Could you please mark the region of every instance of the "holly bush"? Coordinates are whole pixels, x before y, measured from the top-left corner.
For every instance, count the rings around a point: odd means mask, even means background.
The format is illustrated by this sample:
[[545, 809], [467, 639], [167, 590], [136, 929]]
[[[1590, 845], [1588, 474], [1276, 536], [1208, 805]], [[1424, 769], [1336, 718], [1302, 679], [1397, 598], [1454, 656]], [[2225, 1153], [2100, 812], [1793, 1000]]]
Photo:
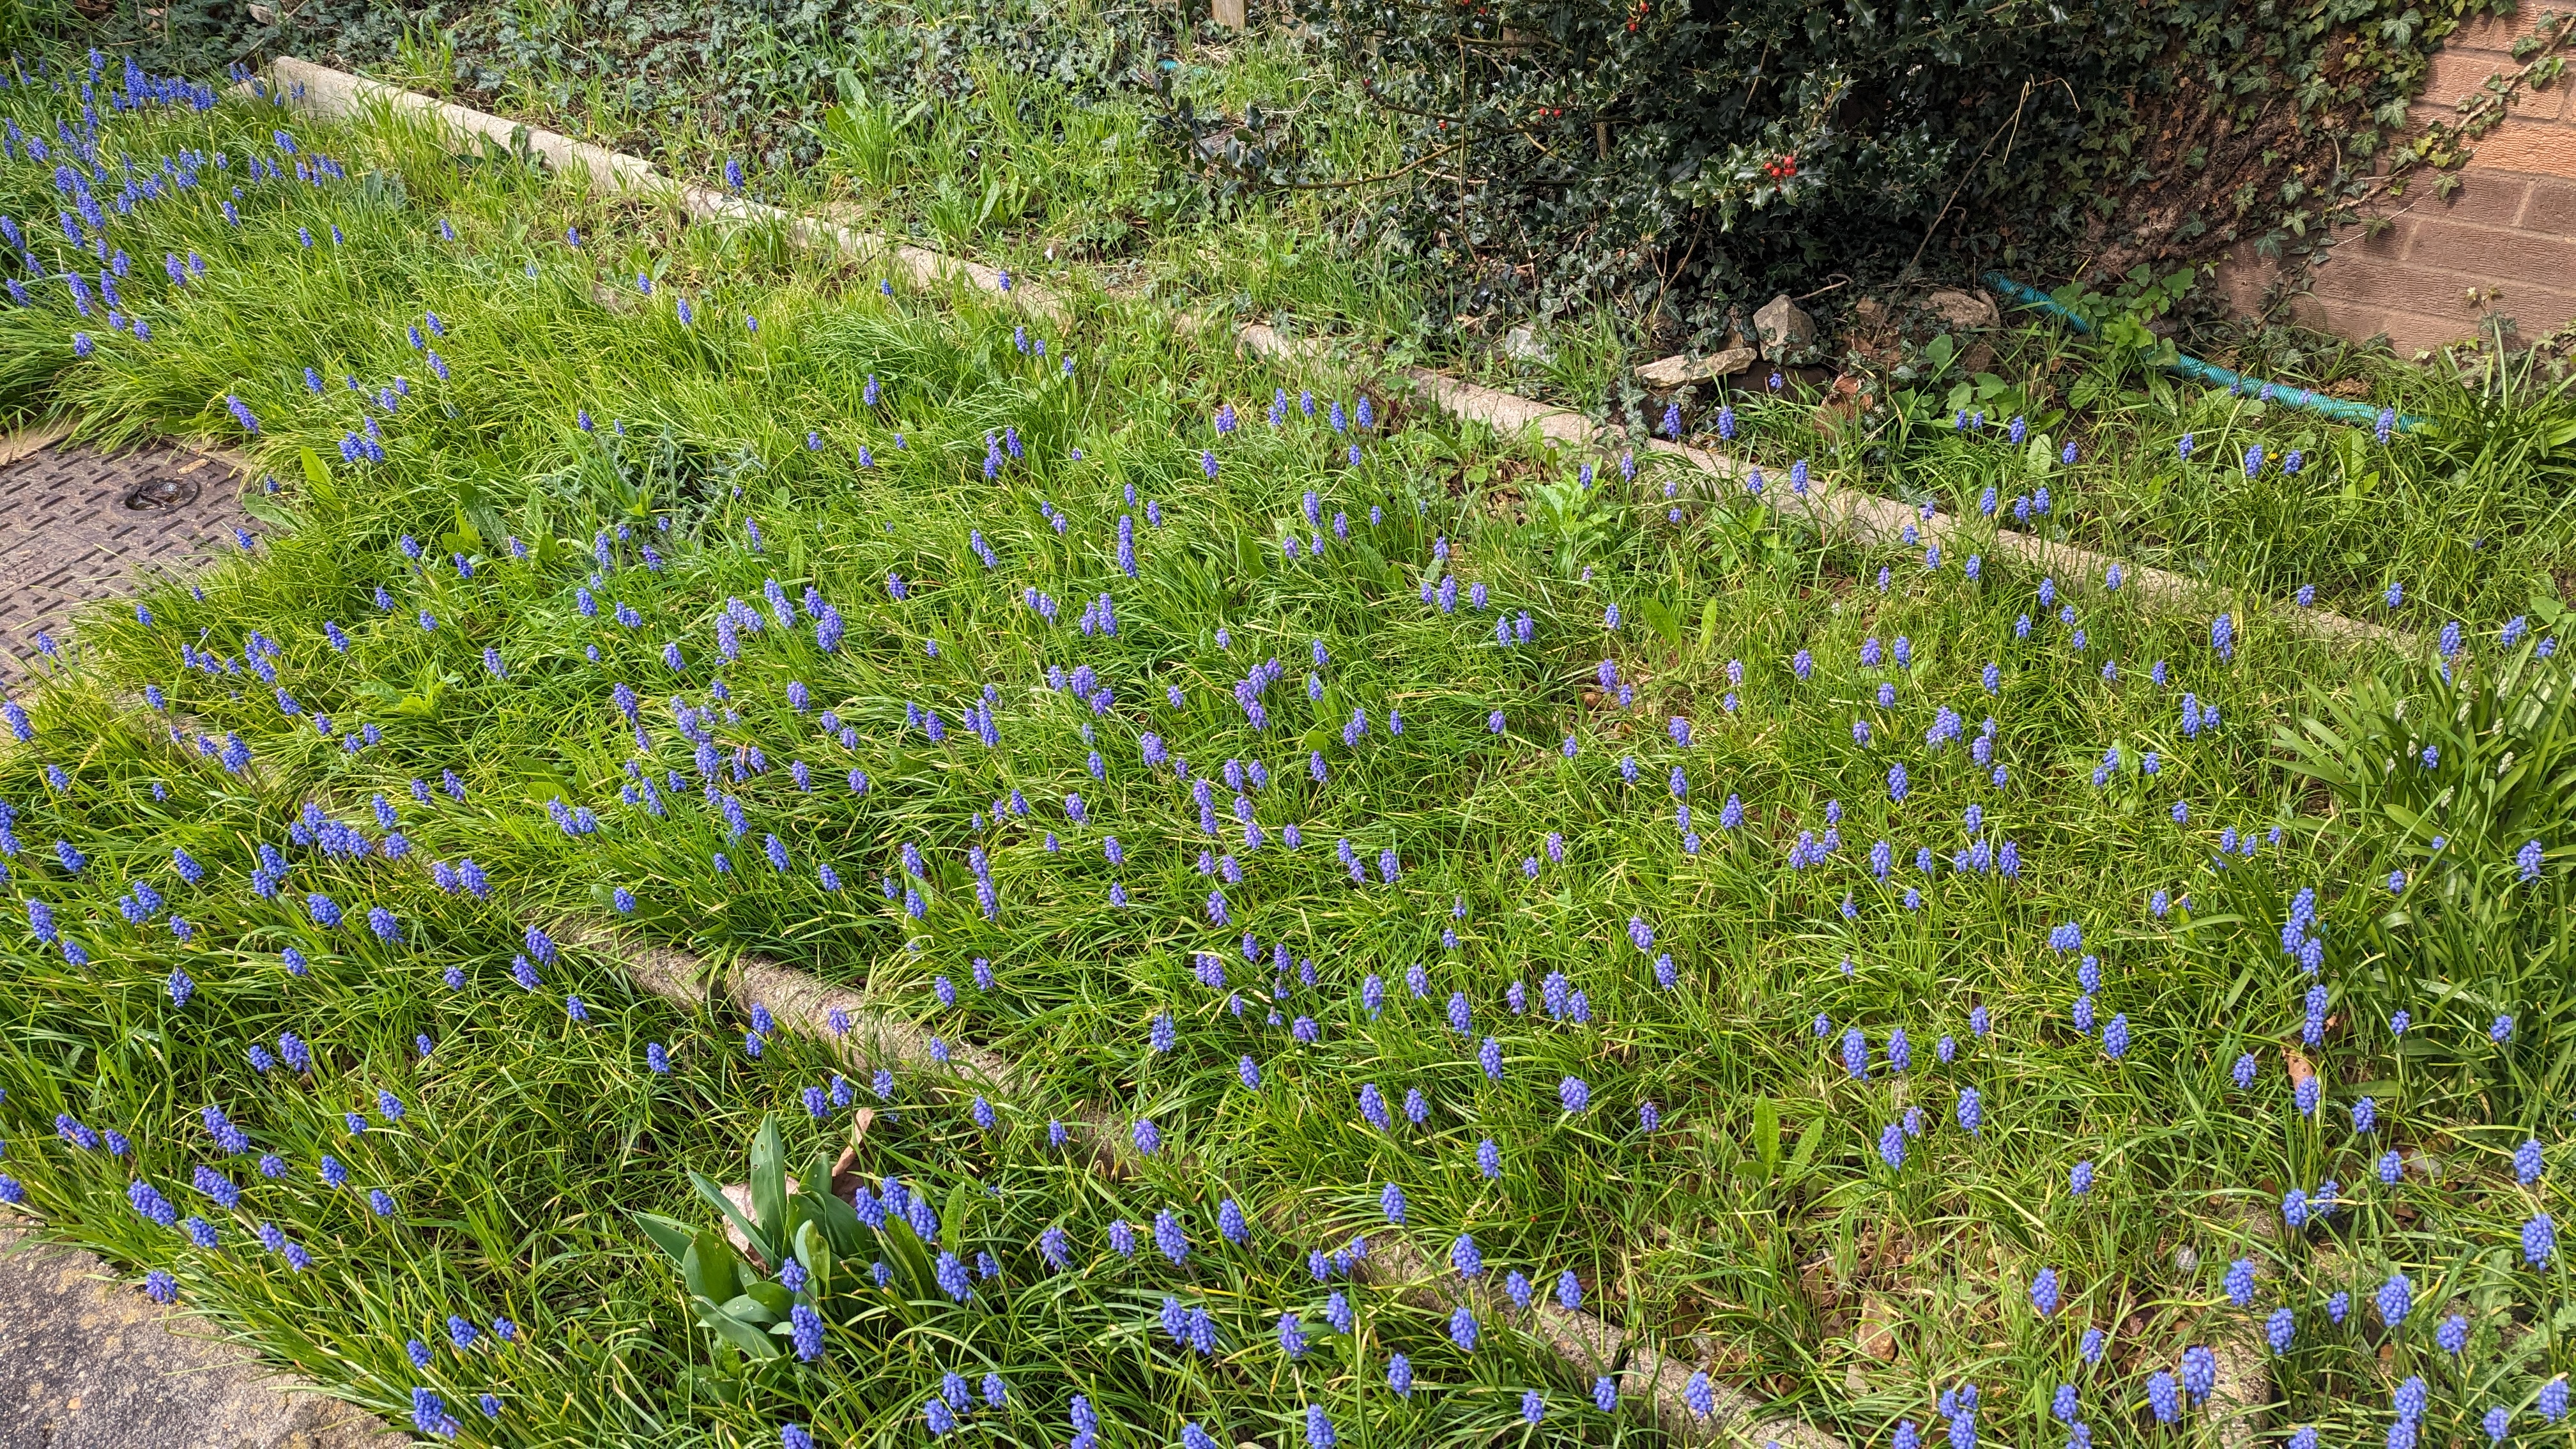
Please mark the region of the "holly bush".
[[1275, 178], [1369, 190], [1379, 233], [1427, 256], [1458, 314], [1531, 308], [1548, 313], [1616, 295], [1635, 313], [1707, 333], [1775, 288], [1811, 292], [1839, 273], [1864, 281], [1917, 269], [1958, 278], [1995, 263], [2045, 277], [2115, 276], [2140, 263], [2207, 257], [2240, 240], [2297, 246], [2354, 197], [2443, 37], [2489, 0], [1293, 0], [1304, 23], [1342, 52], [1355, 83], [1410, 130], [1405, 168], [1392, 176]]

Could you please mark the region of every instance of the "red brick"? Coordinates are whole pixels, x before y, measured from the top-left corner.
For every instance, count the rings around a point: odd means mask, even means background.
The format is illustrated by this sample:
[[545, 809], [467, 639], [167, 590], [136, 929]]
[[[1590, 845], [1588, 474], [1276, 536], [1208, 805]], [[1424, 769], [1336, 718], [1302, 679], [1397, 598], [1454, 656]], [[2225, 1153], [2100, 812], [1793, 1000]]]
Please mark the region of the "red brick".
[[2507, 281], [2497, 286], [2498, 299], [2492, 309], [2513, 317], [2524, 335], [2533, 336], [2560, 329], [2576, 319], [2576, 293], [2563, 288], [2543, 286], [2530, 282]]
[[2517, 93], [2510, 114], [2522, 120], [2565, 123], [2568, 118], [2566, 108], [2570, 85], [2562, 80], [2544, 89], [2536, 89], [2526, 86]]
[[2300, 322], [2357, 342], [2384, 334], [2401, 357], [2411, 357], [2415, 351], [2467, 335], [2467, 325], [2450, 323], [2442, 319], [2368, 304], [2325, 302], [2300, 309]]
[[2576, 126], [2540, 122], [2515, 116], [2475, 144], [2473, 168], [2518, 171], [2576, 179]]
[[2477, 93], [2494, 74], [2519, 68], [2508, 52], [2464, 49], [2454, 44], [2437, 51], [2417, 99], [2418, 106], [2434, 108], [2441, 119], [2454, 119], [2458, 102]]
[[2393, 263], [2347, 255], [2339, 247], [2331, 260], [2316, 272], [2315, 294], [2327, 302], [2420, 313], [2427, 316], [2469, 318], [2472, 314], [2465, 294], [2471, 286], [2487, 284], [2489, 279], [2429, 268], [2416, 263]]
[[2460, 183], [2448, 197], [2437, 198], [2430, 187], [2410, 189], [2411, 213], [2417, 217], [2511, 228], [2518, 223], [2530, 189], [2531, 177], [2515, 172], [2471, 172], [2461, 175]]
[[2564, 311], [2543, 311], [2527, 306], [2515, 306], [2510, 296], [2474, 314], [2453, 319], [2393, 309], [2374, 313], [2357, 308], [2349, 323], [2338, 315], [2325, 329], [2347, 338], [2362, 339], [2374, 332], [2385, 333], [2397, 355], [2411, 359], [2416, 352], [2436, 349], [2449, 344], [2475, 341], [2490, 335], [2488, 319], [2492, 314], [2509, 319], [2513, 325], [2511, 337], [2527, 340], [2565, 324], [2571, 314]]
[[2447, 44], [2458, 46], [2476, 46], [2480, 49], [2506, 49], [2517, 37], [2532, 34], [2532, 26], [2540, 22], [2540, 13], [2526, 5], [2514, 5], [2513, 15], [2478, 15], [2460, 23], [2459, 31], [2453, 31]]
[[2370, 329], [2351, 331], [2338, 324], [2336, 308], [2312, 294], [2301, 294], [2291, 299], [2285, 310], [2288, 320], [2302, 326], [2333, 333], [2357, 340], [2368, 336]]
[[2464, 21], [2447, 39], [2446, 48], [2455, 47], [2507, 51], [2515, 40], [2531, 33], [2537, 23], [2538, 10], [2526, 3], [2507, 16], [2480, 16]]
[[2478, 339], [2485, 324], [2483, 313], [2455, 318], [2395, 309], [2354, 308], [2331, 316], [2326, 330], [2358, 341], [2374, 335], [2385, 335], [2392, 350], [2400, 357], [2411, 360], [2417, 353], [2433, 351], [2447, 345]]
[[2562, 279], [2506, 278], [2491, 285], [2501, 299], [2496, 308], [2513, 316], [2526, 332], [2537, 333], [2556, 329], [2576, 316], [2576, 292]]
[[2535, 315], [2576, 305], [2576, 278], [2529, 269], [2500, 273], [2463, 270], [2439, 264], [2419, 255], [2406, 262], [2403, 269], [2417, 279], [2423, 289], [2417, 295], [2436, 296], [2446, 292], [2459, 301], [2427, 309], [2439, 315], [2469, 305], [2466, 299], [2471, 290], [2499, 295], [2508, 300], [2508, 310]]
[[[2540, 91], [2526, 87], [2514, 93], [2507, 114], [2513, 122], [2542, 124], [2565, 123], [2572, 119], [2568, 109], [2571, 87], [2565, 81]], [[2437, 93], [2429, 87], [2411, 103], [2407, 114], [2406, 133], [2410, 136], [2419, 135], [2435, 123], [2456, 126], [2463, 120], [2456, 102], [2464, 92]], [[2476, 142], [2470, 143], [2473, 152], [2479, 148]], [[2470, 164], [2473, 169], [2478, 163], [2473, 159]]]
[[[2408, 265], [2402, 285], [2389, 285], [2364, 294], [2331, 297], [2325, 301], [2335, 315], [2326, 328], [2351, 338], [2367, 335], [2367, 329], [2386, 330], [2402, 353], [2470, 337], [2478, 331], [2485, 316], [2491, 312], [2510, 317], [2525, 337], [2556, 329], [2576, 317], [2576, 293], [2515, 278], [2483, 278]], [[2386, 319], [2369, 322], [2363, 331], [2346, 324], [2382, 314]], [[2473, 307], [2466, 295], [2473, 286], [2480, 291], [2483, 301]]]
[[2376, 229], [2356, 226], [2337, 242], [2336, 254], [2393, 262], [2404, 258], [2422, 220], [2402, 211], [2387, 218], [2387, 225]]
[[[2290, 310], [2299, 320], [2355, 339], [2383, 333], [2404, 356], [2473, 337], [2488, 313], [2510, 316], [2527, 336], [2564, 325], [2576, 316], [2576, 95], [2576, 84], [2563, 83], [2543, 89], [2520, 89], [2503, 124], [2475, 143], [2448, 196], [2435, 195], [2430, 176], [2411, 177], [2405, 196], [2379, 204], [2391, 225], [2373, 237], [2356, 226], [2341, 232], [2326, 265], [2313, 270], [2311, 291], [2293, 300]], [[2542, 0], [2522, 0], [2510, 15], [2467, 19], [2437, 53], [2409, 115], [2413, 127], [2458, 122], [2458, 102], [2482, 94], [2490, 78], [2519, 70], [2510, 48], [2536, 28]], [[2224, 276], [2232, 300], [2259, 286], [2261, 277], [2239, 266]]]
[[2266, 294], [2281, 280], [2283, 268], [2279, 259], [2259, 256], [2254, 242], [2247, 240], [2234, 244], [2220, 264], [2215, 280], [2219, 289], [2227, 296], [2232, 315], [2251, 318], [2259, 312]]
[[2520, 335], [2528, 338], [2563, 329], [2576, 321], [2576, 295], [2557, 292], [2518, 297], [2508, 289], [2496, 309], [2515, 319]]
[[2517, 222], [2521, 229], [2544, 235], [2576, 236], [2576, 183], [2553, 177], [2531, 178], [2525, 210]]
[[2442, 268], [2489, 278], [2576, 278], [2576, 238], [2553, 237], [2432, 217], [2417, 217], [2417, 230], [2405, 257], [2411, 266]]

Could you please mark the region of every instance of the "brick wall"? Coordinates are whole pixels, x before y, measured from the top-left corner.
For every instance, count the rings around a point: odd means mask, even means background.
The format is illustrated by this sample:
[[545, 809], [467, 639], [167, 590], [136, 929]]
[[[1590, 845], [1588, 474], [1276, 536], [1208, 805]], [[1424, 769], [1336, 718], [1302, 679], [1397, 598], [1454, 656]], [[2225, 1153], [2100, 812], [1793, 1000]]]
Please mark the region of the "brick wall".
[[[2509, 319], [2526, 339], [2576, 322], [2576, 104], [2576, 74], [2542, 90], [2524, 89], [2503, 123], [2476, 142], [2451, 194], [2437, 198], [2427, 173], [2418, 172], [2404, 195], [2376, 207], [2387, 227], [2374, 235], [2361, 227], [2348, 228], [2310, 274], [2314, 286], [2288, 309], [2298, 321], [2357, 340], [2384, 334], [2403, 357], [2478, 334], [2492, 315]], [[2482, 18], [2457, 32], [2438, 55], [2412, 113], [2418, 124], [2456, 116], [2455, 105], [2497, 73], [2519, 69], [2509, 50], [2515, 38], [2529, 33], [2541, 9], [2527, 1], [2514, 16]], [[2244, 251], [2223, 268], [2222, 279], [2241, 308], [2250, 311], [2277, 275]]]

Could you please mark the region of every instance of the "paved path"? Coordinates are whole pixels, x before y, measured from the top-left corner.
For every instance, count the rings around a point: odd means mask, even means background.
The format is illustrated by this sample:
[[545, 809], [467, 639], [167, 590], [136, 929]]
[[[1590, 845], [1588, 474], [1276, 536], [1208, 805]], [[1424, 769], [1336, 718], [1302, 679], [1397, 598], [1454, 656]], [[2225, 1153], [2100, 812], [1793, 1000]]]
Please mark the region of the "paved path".
[[36, 634], [42, 629], [63, 642], [76, 606], [93, 599], [128, 592], [138, 572], [185, 572], [236, 546], [232, 530], [252, 524], [239, 505], [239, 479], [225, 462], [159, 443], [112, 455], [35, 435], [0, 441], [0, 614], [0, 678], [25, 666], [37, 656]]
[[270, 1376], [240, 1347], [216, 1340], [183, 1310], [156, 1306], [129, 1282], [119, 1282], [93, 1255], [29, 1240], [17, 1226], [0, 1226], [0, 1449], [388, 1449], [405, 1441], [359, 1410]]

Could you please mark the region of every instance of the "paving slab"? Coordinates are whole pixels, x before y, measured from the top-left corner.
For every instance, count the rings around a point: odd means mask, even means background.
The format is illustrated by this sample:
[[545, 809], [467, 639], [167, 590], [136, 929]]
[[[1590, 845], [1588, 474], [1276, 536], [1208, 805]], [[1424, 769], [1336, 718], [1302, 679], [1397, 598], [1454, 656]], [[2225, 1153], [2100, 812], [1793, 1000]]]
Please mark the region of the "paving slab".
[[22, 1227], [0, 1224], [0, 1449], [386, 1449], [409, 1441], [362, 1411], [275, 1375], [239, 1345], [218, 1340], [181, 1308], [157, 1306], [90, 1254], [37, 1240]]
[[114, 453], [39, 435], [0, 443], [0, 675], [26, 668], [37, 655], [40, 630], [63, 643], [76, 607], [91, 600], [130, 592], [139, 573], [185, 573], [238, 546], [233, 530], [253, 526], [240, 504], [240, 478], [233, 466], [217, 458], [159, 441]]

